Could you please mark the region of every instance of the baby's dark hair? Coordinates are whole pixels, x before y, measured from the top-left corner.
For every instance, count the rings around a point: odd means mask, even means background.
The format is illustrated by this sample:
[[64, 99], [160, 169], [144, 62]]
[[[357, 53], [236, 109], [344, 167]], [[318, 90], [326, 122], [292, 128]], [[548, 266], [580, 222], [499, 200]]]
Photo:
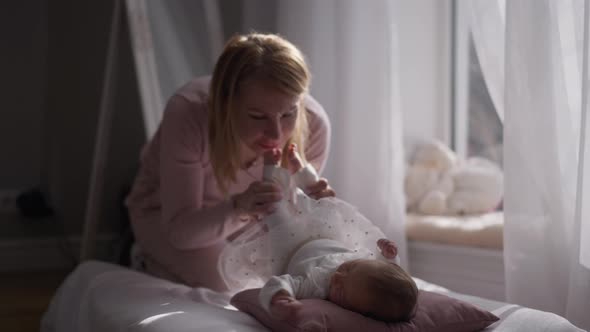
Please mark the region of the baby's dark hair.
[[409, 274], [396, 264], [382, 261], [374, 261], [374, 267], [369, 274], [367, 285], [367, 291], [372, 295], [373, 303], [370, 317], [387, 322], [409, 320], [414, 314], [414, 310], [417, 302], [418, 294], [417, 286]]

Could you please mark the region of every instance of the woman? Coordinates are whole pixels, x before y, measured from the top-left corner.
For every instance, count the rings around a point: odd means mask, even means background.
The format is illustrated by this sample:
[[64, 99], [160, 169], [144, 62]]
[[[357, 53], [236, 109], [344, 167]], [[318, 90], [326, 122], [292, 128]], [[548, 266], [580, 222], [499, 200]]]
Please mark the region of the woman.
[[[276, 148], [283, 149], [293, 143], [300, 147], [299, 153], [320, 172], [324, 165], [328, 154], [330, 129], [327, 117], [321, 106], [308, 95], [310, 75], [303, 56], [297, 48], [277, 35], [250, 34], [229, 39], [216, 65], [212, 77], [194, 80], [182, 88], [169, 100], [159, 128], [153, 138], [143, 149], [141, 158], [142, 164], [130, 194], [127, 200], [134, 234], [148, 272], [157, 276], [189, 285], [224, 290], [225, 286], [217, 270], [217, 259], [228, 238], [250, 223], [256, 222], [274, 210], [277, 202], [281, 200], [280, 190], [274, 183], [262, 181], [262, 153]], [[335, 194], [326, 181], [322, 179], [307, 189], [307, 194], [317, 199]]]

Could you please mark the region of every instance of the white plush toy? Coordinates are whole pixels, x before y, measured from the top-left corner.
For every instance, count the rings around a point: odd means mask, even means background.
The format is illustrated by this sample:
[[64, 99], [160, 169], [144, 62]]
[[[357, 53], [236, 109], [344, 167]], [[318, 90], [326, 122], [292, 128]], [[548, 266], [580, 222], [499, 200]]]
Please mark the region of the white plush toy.
[[457, 215], [482, 213], [494, 210], [501, 202], [503, 195], [503, 173], [499, 166], [491, 161], [477, 157], [461, 160], [444, 144], [438, 140], [418, 143], [410, 154], [406, 170], [405, 183], [406, 205], [408, 212], [432, 215]]

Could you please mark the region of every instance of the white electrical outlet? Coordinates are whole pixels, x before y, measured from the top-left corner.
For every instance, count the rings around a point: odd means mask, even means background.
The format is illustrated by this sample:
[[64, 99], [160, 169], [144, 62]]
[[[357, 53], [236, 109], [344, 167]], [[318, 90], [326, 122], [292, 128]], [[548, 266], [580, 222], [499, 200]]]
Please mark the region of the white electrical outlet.
[[20, 192], [19, 190], [1, 189], [0, 190], [0, 212], [16, 212], [17, 210], [16, 200]]

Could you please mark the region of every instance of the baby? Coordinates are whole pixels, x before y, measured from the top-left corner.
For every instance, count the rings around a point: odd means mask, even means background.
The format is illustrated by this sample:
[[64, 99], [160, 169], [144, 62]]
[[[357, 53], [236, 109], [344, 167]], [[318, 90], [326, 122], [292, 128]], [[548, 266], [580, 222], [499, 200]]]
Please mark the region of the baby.
[[[365, 250], [350, 250], [341, 241], [320, 238], [311, 240], [305, 243], [292, 254], [285, 270], [286, 274], [271, 277], [262, 288], [260, 294], [260, 302], [273, 316], [284, 319], [291, 319], [303, 305], [297, 299], [310, 298], [326, 299], [342, 307], [382, 321], [393, 321], [406, 320], [410, 318], [416, 304], [418, 293], [416, 285], [410, 276], [398, 265], [394, 262], [397, 256], [397, 248], [393, 242], [383, 238], [379, 239], [376, 244], [382, 254], [376, 256]], [[298, 177], [310, 177], [309, 173], [304, 175], [299, 172], [308, 172], [310, 168], [305, 168], [294, 147], [288, 149], [288, 170]], [[274, 151], [265, 155], [265, 165], [276, 165], [280, 159], [280, 151]]]
[[278, 204], [276, 211], [261, 221], [252, 225], [226, 245], [220, 256], [219, 263], [220, 274], [231, 291], [263, 286], [260, 292], [261, 305], [274, 316], [286, 319], [293, 317], [302, 306], [298, 299], [309, 298], [326, 299], [342, 307], [379, 320], [390, 321], [404, 320], [410, 317], [417, 300], [417, 288], [411, 277], [398, 265], [397, 249], [393, 242], [386, 239], [384, 234], [350, 204], [333, 197], [316, 200], [309, 197], [300, 189], [316, 182], [318, 177], [311, 165], [306, 165], [297, 153], [295, 145], [291, 145], [285, 152], [284, 168], [278, 166], [282, 154], [279, 149], [265, 153], [263, 179], [277, 183], [282, 190], [284, 199]]

